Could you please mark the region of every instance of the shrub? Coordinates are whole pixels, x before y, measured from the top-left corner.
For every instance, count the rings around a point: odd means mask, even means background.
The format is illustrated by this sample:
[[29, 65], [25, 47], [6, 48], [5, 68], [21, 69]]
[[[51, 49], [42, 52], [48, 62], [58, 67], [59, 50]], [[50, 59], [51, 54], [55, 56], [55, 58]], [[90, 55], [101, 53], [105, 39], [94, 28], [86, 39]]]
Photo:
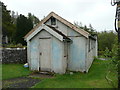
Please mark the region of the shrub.
[[11, 44], [6, 45], [6, 48], [22, 48], [27, 46], [24, 46], [21, 44], [20, 43], [15, 45], [16, 44], [11, 43]]

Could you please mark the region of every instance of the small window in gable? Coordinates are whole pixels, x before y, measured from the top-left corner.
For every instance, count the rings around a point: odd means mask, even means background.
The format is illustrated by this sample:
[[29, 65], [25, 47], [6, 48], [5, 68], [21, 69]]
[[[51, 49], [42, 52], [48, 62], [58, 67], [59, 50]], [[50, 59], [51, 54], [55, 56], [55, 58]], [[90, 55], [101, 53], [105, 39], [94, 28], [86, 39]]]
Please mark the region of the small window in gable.
[[51, 25], [56, 25], [56, 19], [53, 17], [51, 17]]

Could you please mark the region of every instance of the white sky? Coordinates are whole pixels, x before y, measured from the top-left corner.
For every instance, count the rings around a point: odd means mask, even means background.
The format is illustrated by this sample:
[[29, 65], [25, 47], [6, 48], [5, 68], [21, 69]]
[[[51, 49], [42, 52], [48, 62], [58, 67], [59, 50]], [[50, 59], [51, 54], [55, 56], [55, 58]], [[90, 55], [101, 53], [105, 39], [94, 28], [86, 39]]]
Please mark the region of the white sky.
[[86, 0], [88, 1], [82, 0], [0, 0], [6, 5], [8, 10], [12, 10], [19, 13], [20, 14], [26, 15], [30, 12], [36, 16], [40, 19], [41, 19], [45, 16], [46, 16], [52, 11], [64, 18], [72, 23], [75, 21], [82, 22], [83, 25], [87, 25], [92, 24], [92, 25], [97, 31], [110, 30], [114, 30], [114, 26], [115, 12], [116, 6], [111, 6], [110, 1], [112, 0]]

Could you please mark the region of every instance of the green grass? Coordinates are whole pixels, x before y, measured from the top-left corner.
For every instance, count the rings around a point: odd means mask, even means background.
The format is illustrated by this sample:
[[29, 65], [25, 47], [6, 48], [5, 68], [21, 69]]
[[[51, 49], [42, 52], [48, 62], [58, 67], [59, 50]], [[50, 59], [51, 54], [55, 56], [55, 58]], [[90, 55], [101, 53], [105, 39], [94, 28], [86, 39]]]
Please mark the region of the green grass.
[[8, 79], [19, 77], [26, 76], [30, 74], [32, 72], [28, 70], [28, 68], [23, 67], [23, 64], [2, 64], [2, 78], [3, 80]]
[[2, 80], [2, 64], [0, 64], [0, 80]]
[[[111, 68], [110, 61], [111, 60], [105, 61], [99, 60], [95, 60], [92, 65], [92, 66], [89, 71], [89, 72], [85, 74], [83, 73], [77, 72], [72, 75], [68, 74], [60, 75], [61, 74], [56, 74], [54, 78], [51, 78], [41, 79], [42, 81], [31, 88], [112, 88], [112, 86], [106, 81], [105, 77], [108, 71], [108, 66], [110, 66]], [[3, 64], [2, 67], [2, 78], [3, 80], [13, 78], [26, 76], [30, 74], [32, 72], [27, 69], [29, 68], [24, 68], [22, 64]], [[115, 71], [115, 73], [111, 73], [107, 76], [110, 78], [115, 82], [117, 88], [117, 75]], [[1, 70], [1, 66], [0, 68]]]
[[[92, 67], [90, 69], [89, 73], [86, 74], [78, 72], [73, 74], [74, 75], [67, 74], [61, 75], [57, 74], [56, 73], [55, 78], [44, 79], [39, 83], [32, 87], [33, 88], [114, 88], [110, 85], [109, 85], [105, 78], [106, 75], [108, 71], [107, 67], [108, 67], [110, 61], [105, 61], [95, 60], [93, 63]], [[115, 76], [111, 74], [108, 76], [112, 77], [112, 79], [117, 81], [117, 76]]]

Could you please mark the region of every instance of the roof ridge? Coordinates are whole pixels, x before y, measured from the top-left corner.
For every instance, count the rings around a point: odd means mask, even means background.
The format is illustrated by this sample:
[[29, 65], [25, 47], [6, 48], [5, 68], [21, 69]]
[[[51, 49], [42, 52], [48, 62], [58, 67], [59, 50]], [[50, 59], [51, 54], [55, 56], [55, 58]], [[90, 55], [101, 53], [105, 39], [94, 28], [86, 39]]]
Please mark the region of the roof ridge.
[[[74, 24], [63, 18], [57, 14], [53, 12], [53, 15], [55, 15], [59, 17], [65, 21], [70, 24], [74, 27], [80, 30], [85, 32], [85, 33], [89, 34], [89, 32], [88, 32], [83, 29], [81, 29], [74, 25]], [[72, 27], [72, 29], [73, 29], [73, 28]]]
[[46, 22], [49, 18], [53, 16], [54, 17], [63, 23], [68, 26], [72, 29], [73, 29], [77, 32], [78, 32], [87, 38], [88, 38], [89, 34], [88, 32], [84, 30], [77, 27], [73, 24], [60, 16], [52, 11], [53, 12], [51, 12], [43, 19], [30, 31], [24, 36], [25, 39], [33, 32], [42, 24]]

